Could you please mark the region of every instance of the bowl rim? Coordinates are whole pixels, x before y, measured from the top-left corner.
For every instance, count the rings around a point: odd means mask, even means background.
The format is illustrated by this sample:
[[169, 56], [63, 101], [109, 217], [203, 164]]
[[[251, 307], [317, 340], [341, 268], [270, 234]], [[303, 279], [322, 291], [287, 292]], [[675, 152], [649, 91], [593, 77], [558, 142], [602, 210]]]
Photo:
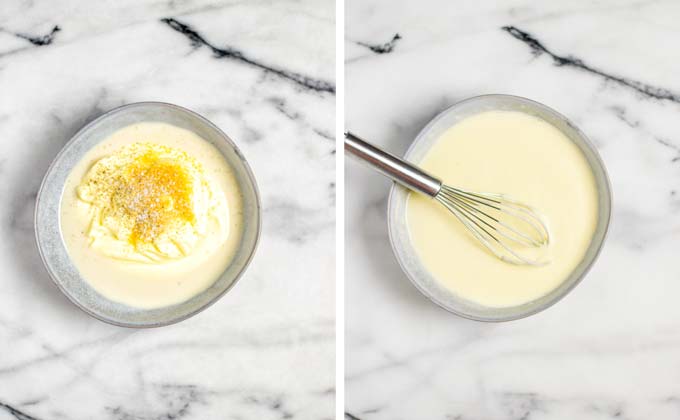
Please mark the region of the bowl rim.
[[[74, 134], [69, 139], [53, 159], [44, 175], [37, 193], [33, 219], [35, 239], [41, 261], [52, 281], [63, 294], [78, 308], [94, 318], [106, 323], [120, 327], [139, 329], [154, 328], [171, 325], [188, 319], [210, 307], [232, 289], [246, 271], [253, 259], [260, 241], [262, 230], [262, 209], [260, 192], [253, 172], [247, 160], [241, 151], [231, 138], [216, 125], [196, 112], [175, 104], [159, 101], [141, 101], [122, 105], [105, 112], [83, 126]], [[87, 131], [101, 121], [121, 112], [144, 106], [156, 106], [170, 108], [190, 115], [218, 133], [220, 137], [232, 147], [243, 165], [246, 177], [254, 193], [256, 212], [256, 220], [254, 241], [242, 268], [234, 277], [231, 283], [212, 298], [197, 308], [184, 314], [159, 321], [147, 323], [135, 323], [123, 321], [101, 315], [82, 303], [65, 288], [50, 265], [43, 249], [43, 243], [38, 226], [39, 211], [42, 197], [47, 182], [61, 162], [67, 150], [74, 143]], [[58, 231], [61, 238], [60, 246], [64, 247], [61, 226], [59, 222]], [[60, 194], [58, 210], [61, 206], [61, 196]], [[73, 263], [69, 255], [69, 261]]]
[[529, 317], [553, 306], [571, 292], [586, 276], [598, 258], [606, 241], [611, 220], [613, 197], [610, 179], [605, 165], [597, 149], [590, 139], [567, 117], [550, 107], [541, 103], [521, 96], [505, 94], [484, 94], [467, 98], [450, 105], [439, 113], [422, 128], [411, 143], [404, 154], [406, 160], [426, 134], [430, 131], [435, 124], [457, 108], [470, 102], [492, 99], [507, 99], [545, 110], [559, 118], [577, 134], [591, 153], [594, 160], [602, 174], [602, 185], [605, 191], [601, 191], [598, 183], [598, 197], [604, 196], [607, 211], [598, 220], [596, 228], [603, 226], [602, 236], [593, 252], [587, 265], [583, 267], [581, 274], [564, 289], [560, 293], [549, 299], [543, 304], [526, 311], [519, 311], [515, 314], [501, 317], [488, 317], [467, 313], [447, 305], [438, 299], [416, 279], [416, 275], [409, 270], [401, 256], [396, 244], [396, 223], [393, 209], [396, 201], [398, 192], [407, 189], [393, 182], [388, 196], [387, 211], [388, 235], [393, 253], [400, 267], [412, 284], [427, 298], [441, 308], [460, 317], [476, 321], [495, 323], [511, 321]]

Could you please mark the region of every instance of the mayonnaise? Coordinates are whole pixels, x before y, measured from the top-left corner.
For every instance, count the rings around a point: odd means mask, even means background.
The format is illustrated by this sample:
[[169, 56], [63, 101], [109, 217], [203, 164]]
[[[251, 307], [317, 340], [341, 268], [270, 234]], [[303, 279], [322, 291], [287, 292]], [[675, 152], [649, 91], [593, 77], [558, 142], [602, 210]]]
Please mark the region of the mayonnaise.
[[135, 307], [152, 308], [180, 303], [208, 288], [228, 266], [240, 242], [242, 227], [242, 198], [234, 174], [222, 155], [216, 148], [192, 132], [165, 123], [145, 122], [121, 128], [88, 152], [72, 171], [65, 184], [60, 211], [62, 237], [71, 258], [85, 280], [96, 290], [109, 299]]
[[442, 285], [461, 298], [489, 307], [507, 307], [520, 305], [544, 296], [565, 281], [584, 256], [595, 231], [598, 215], [597, 187], [590, 166], [580, 149], [556, 127], [534, 116], [515, 111], [488, 111], [468, 117], [454, 125], [439, 138], [418, 165], [450, 185], [474, 191], [501, 193], [531, 206], [544, 218], [550, 233], [550, 243], [547, 258], [551, 263], [540, 267], [513, 265], [500, 260], [481, 246], [452, 214], [432, 199], [413, 193], [409, 195], [407, 206], [407, 221], [412, 242], [422, 263]]

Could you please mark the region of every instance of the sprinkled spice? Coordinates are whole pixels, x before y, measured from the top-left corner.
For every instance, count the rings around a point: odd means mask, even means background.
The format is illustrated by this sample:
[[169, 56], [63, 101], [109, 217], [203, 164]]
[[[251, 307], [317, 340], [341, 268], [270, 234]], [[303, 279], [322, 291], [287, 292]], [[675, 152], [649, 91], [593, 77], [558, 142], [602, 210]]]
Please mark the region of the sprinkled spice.
[[163, 234], [186, 224], [196, 222], [192, 203], [193, 191], [193, 180], [192, 173], [200, 173], [201, 169], [198, 163], [182, 151], [157, 144], [137, 143], [122, 149], [111, 156], [101, 159], [95, 164], [82, 184], [78, 187], [78, 195], [85, 201], [93, 204], [99, 211], [101, 220], [113, 218], [120, 230], [117, 236], [127, 238], [128, 242], [136, 246], [142, 243], [151, 244]]

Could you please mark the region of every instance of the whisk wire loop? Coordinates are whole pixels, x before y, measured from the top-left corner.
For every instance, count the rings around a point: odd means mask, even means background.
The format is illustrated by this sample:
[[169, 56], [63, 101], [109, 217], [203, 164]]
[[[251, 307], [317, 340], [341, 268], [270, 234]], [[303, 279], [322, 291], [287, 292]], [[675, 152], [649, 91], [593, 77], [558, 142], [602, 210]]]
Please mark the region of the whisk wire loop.
[[549, 245], [549, 234], [546, 225], [529, 207], [499, 194], [470, 192], [462, 189], [442, 185], [441, 189], [434, 198], [452, 213], [473, 235], [482, 245], [503, 261], [515, 264], [522, 264], [538, 266], [548, 263], [525, 255], [512, 244], [528, 248], [540, 248]]
[[345, 150], [371, 166], [386, 176], [412, 190], [433, 198], [451, 212], [483, 246], [501, 260], [513, 264], [539, 266], [548, 263], [539, 258], [542, 250], [546, 248], [550, 240], [547, 227], [541, 219], [530, 207], [499, 194], [475, 192], [444, 185], [441, 180], [425, 172], [416, 166], [384, 151], [348, 132], [345, 135]]

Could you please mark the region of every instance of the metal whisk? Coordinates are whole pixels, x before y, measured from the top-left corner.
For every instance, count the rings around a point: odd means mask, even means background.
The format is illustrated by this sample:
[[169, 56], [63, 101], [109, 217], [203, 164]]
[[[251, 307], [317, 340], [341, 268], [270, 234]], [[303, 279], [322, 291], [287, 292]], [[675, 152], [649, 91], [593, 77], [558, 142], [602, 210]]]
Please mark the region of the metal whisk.
[[549, 234], [547, 228], [541, 219], [529, 206], [510, 199], [501, 194], [474, 192], [448, 186], [415, 166], [372, 145], [350, 133], [345, 132], [345, 150], [363, 161], [393, 180], [413, 190], [433, 198], [449, 210], [483, 246], [503, 261], [514, 264], [539, 266], [548, 263], [534, 256], [537, 249], [549, 245]]

